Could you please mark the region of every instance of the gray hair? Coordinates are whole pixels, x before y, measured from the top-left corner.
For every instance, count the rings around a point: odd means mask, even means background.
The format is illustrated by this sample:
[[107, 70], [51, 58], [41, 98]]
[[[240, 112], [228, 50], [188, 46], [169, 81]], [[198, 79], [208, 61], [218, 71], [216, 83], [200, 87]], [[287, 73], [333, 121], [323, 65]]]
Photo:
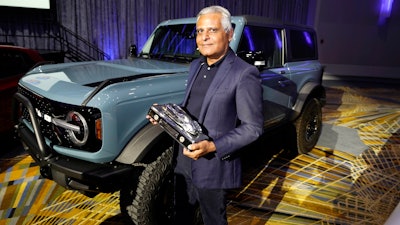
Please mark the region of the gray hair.
[[201, 15], [209, 14], [214, 13], [220, 13], [222, 16], [221, 22], [222, 26], [223, 27], [225, 32], [227, 33], [232, 30], [231, 17], [231, 15], [229, 11], [225, 8], [221, 6], [213, 5], [215, 6], [210, 6], [202, 9], [198, 14], [197, 17], [197, 21]]

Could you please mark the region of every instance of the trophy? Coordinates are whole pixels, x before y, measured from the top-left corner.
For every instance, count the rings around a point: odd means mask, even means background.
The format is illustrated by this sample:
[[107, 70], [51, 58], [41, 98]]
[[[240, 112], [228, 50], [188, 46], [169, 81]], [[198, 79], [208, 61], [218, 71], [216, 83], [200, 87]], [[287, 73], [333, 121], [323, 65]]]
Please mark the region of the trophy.
[[203, 133], [200, 124], [195, 120], [190, 117], [182, 108], [175, 104], [167, 103], [169, 104], [157, 105], [153, 105], [151, 106], [148, 114], [173, 138], [180, 144], [184, 147], [186, 147], [191, 144], [197, 142], [204, 140], [209, 139], [209, 137]]

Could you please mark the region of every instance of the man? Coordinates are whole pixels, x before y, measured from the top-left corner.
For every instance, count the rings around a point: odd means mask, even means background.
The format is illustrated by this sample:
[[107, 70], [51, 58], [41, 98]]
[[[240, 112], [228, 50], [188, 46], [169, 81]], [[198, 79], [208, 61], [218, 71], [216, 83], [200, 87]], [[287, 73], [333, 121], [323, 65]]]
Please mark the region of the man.
[[[197, 33], [196, 42], [199, 50], [203, 57], [192, 62], [189, 73], [188, 84], [185, 97], [182, 105], [192, 117], [202, 124], [206, 133], [211, 139], [192, 144], [185, 148], [180, 148], [178, 152], [175, 170], [176, 178], [177, 212], [176, 216], [177, 220], [175, 224], [193, 224], [193, 210], [195, 203], [199, 204], [202, 217], [205, 225], [227, 225], [226, 208], [226, 189], [237, 188], [241, 185], [241, 168], [240, 159], [236, 157], [230, 157], [234, 152], [256, 140], [263, 131], [262, 92], [258, 70], [241, 59], [230, 49], [229, 44], [233, 37], [233, 30], [229, 11], [220, 6], [211, 6], [200, 11], [197, 17], [196, 29]], [[152, 123], [156, 122], [148, 116], [148, 118]]]

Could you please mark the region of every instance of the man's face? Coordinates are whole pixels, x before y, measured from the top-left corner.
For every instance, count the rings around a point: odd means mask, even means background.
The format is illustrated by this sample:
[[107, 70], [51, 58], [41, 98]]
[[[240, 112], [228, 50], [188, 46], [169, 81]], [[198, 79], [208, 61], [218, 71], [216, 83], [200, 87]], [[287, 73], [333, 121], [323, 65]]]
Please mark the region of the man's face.
[[229, 43], [232, 37], [232, 32], [226, 33], [223, 28], [221, 22], [222, 15], [218, 13], [213, 13], [200, 16], [196, 24], [197, 35], [196, 40], [197, 45], [199, 49], [200, 53], [206, 57], [209, 64], [214, 63], [223, 57], [228, 49]]

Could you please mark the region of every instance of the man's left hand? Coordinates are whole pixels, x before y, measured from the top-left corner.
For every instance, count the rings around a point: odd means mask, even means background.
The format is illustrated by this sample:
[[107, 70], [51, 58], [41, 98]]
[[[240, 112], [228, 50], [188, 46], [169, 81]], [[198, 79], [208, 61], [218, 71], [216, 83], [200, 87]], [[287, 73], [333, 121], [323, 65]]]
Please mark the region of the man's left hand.
[[216, 147], [213, 141], [204, 140], [197, 143], [190, 144], [188, 147], [188, 149], [186, 148], [183, 149], [183, 154], [188, 157], [193, 159], [196, 160], [205, 155], [211, 152], [215, 152], [216, 151]]

